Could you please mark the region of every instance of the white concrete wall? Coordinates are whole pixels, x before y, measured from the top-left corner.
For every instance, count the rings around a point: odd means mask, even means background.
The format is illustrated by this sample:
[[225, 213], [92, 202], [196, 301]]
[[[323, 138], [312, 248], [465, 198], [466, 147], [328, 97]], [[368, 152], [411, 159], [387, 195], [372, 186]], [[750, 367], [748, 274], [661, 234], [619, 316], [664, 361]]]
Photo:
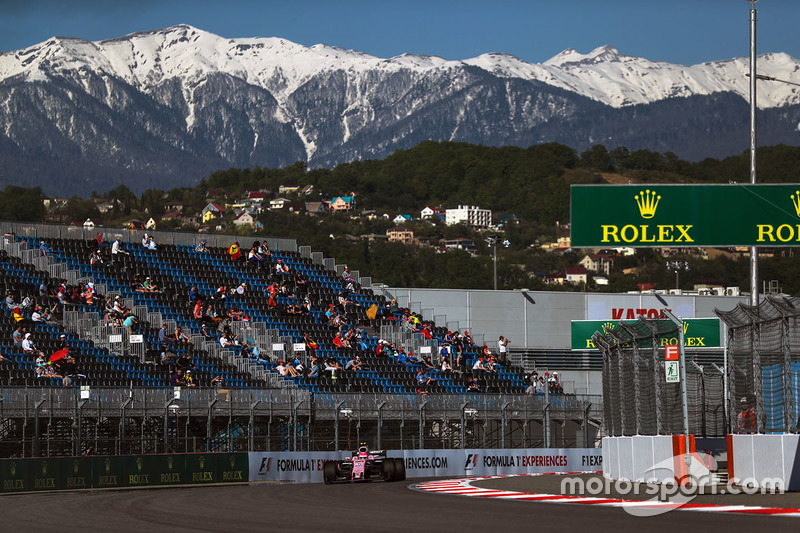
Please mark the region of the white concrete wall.
[[662, 482], [674, 480], [673, 454], [673, 447], [672, 436], [633, 436], [629, 437], [604, 437], [602, 442], [603, 456], [603, 469], [604, 477], [611, 479], [619, 479], [640, 482]]
[[728, 456], [733, 460], [733, 481], [747, 485], [751, 483], [756, 487], [764, 487], [768, 488], [776, 482], [780, 483], [784, 490], [800, 491], [800, 435], [786, 434], [784, 435], [732, 435], [732, 450], [728, 449]]

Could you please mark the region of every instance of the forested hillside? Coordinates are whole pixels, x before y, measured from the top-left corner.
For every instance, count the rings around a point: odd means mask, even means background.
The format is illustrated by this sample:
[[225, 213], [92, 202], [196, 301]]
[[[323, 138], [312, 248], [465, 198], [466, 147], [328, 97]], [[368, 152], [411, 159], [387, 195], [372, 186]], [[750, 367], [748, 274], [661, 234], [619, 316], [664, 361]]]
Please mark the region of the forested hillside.
[[[501, 288], [544, 288], [543, 276], [572, 267], [586, 254], [582, 249], [554, 254], [541, 246], [568, 234], [570, 184], [605, 183], [749, 183], [749, 152], [721, 160], [709, 159], [696, 163], [680, 160], [675, 154], [595, 146], [580, 154], [566, 146], [552, 143], [525, 148], [480, 146], [460, 143], [423, 142], [412, 149], [400, 150], [383, 160], [356, 161], [329, 169], [308, 169], [303, 162], [282, 168], [232, 169], [214, 172], [195, 187], [145, 191], [139, 198], [124, 186], [87, 198], [72, 198], [58, 210], [69, 221], [93, 220], [107, 226], [118, 226], [134, 218], [145, 220], [163, 215], [168, 202], [182, 202], [186, 218], [197, 213], [210, 201], [234, 202], [248, 191], [269, 191], [274, 198], [282, 185], [314, 186], [309, 195], [283, 194], [291, 200], [329, 200], [336, 196], [355, 195], [357, 207], [349, 213], [314, 216], [266, 209], [259, 215], [261, 234], [292, 237], [382, 282], [402, 286], [491, 288], [492, 284], [492, 259], [485, 235], [460, 225], [453, 226], [417, 220], [423, 207], [470, 205], [492, 210], [494, 216], [514, 214], [519, 222], [507, 222], [494, 233], [509, 245], [498, 247], [498, 269]], [[638, 283], [653, 283], [662, 288], [672, 288], [675, 275], [666, 271], [663, 258], [649, 250], [640, 250], [635, 256], [617, 259], [608, 286], [572, 287], [576, 290], [635, 290]], [[749, 287], [747, 261], [728, 251], [706, 260], [697, 255], [686, 256], [692, 269], [680, 276], [681, 287], [690, 289], [695, 279], [714, 278], [729, 286]], [[758, 183], [800, 183], [800, 148], [780, 145], [758, 150]], [[33, 198], [40, 194], [38, 190], [8, 186], [0, 199], [1, 219], [43, 220], [46, 212]], [[760, 271], [764, 280], [776, 279], [789, 294], [800, 290], [800, 267], [794, 257], [769, 257], [765, 254]], [[382, 234], [396, 224], [382, 215], [410, 214], [414, 220], [406, 223], [427, 245], [405, 245], [358, 238], [368, 234]], [[437, 252], [438, 240], [460, 237], [475, 240], [476, 256], [463, 251]], [[102, 198], [114, 199], [114, 208], [102, 216], [96, 207]], [[180, 226], [175, 221], [163, 222], [160, 230]], [[245, 231], [228, 224], [222, 232]], [[779, 249], [777, 254], [791, 256], [793, 249]], [[363, 211], [374, 211], [378, 218], [363, 216]], [[230, 224], [231, 216], [220, 223]]]

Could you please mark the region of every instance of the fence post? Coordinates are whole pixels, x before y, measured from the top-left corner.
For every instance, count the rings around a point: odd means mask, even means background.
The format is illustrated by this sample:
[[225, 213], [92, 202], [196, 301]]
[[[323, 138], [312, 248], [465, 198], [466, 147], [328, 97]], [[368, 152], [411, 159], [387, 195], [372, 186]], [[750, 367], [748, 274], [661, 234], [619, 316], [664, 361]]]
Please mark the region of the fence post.
[[382, 450], [381, 441], [381, 436], [382, 432], [383, 420], [382, 414], [383, 408], [387, 402], [384, 400], [378, 404], [377, 409], [378, 414], [377, 429], [377, 448]]
[[297, 426], [298, 422], [297, 417], [297, 411], [300, 406], [304, 402], [301, 400], [294, 403], [293, 410], [293, 451], [297, 452]]
[[34, 432], [32, 450], [32, 457], [39, 457], [39, 410], [41, 406], [45, 401], [43, 398], [35, 403], [34, 408]]
[[505, 441], [506, 433], [506, 410], [510, 404], [510, 402], [505, 402], [501, 408], [501, 448], [505, 449], [506, 445]]
[[250, 404], [249, 425], [249, 434], [248, 451], [255, 451], [254, 437], [255, 431], [254, 432], [255, 416], [255, 409], [261, 402], [261, 400], [257, 400]]
[[214, 398], [208, 403], [207, 424], [207, 431], [206, 448], [206, 452], [211, 452], [212, 428], [212, 420], [213, 406], [217, 403], [218, 399]]
[[419, 449], [424, 449], [424, 411], [429, 401], [425, 400], [419, 408]]
[[123, 455], [127, 453], [126, 438], [126, 407], [132, 402], [132, 398], [130, 397], [124, 401], [121, 407], [120, 426], [120, 448], [119, 453]]
[[583, 426], [584, 436], [584, 447], [589, 449], [589, 423], [588, 423], [590, 408], [591, 410], [592, 403], [589, 402], [584, 410]]
[[339, 416], [341, 408], [345, 402], [341, 399], [336, 405], [334, 416], [335, 416], [335, 438], [334, 451], [340, 451], [339, 444]]

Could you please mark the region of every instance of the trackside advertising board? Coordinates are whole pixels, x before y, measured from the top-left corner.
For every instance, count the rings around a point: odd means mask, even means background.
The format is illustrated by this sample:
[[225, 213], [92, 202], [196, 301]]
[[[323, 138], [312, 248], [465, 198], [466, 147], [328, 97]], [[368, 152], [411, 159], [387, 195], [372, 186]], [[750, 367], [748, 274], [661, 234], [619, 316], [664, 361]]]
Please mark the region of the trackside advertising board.
[[[558, 473], [592, 471], [602, 471], [602, 454], [600, 449], [594, 448], [547, 449], [541, 448], [525, 449], [407, 450], [387, 450], [387, 457], [404, 458], [407, 478], [450, 476], [478, 476], [510, 474]], [[322, 482], [324, 461], [348, 457], [349, 452], [250, 452], [250, 481]]]
[[572, 185], [571, 190], [571, 246], [612, 248], [620, 246], [643, 247], [766, 246], [800, 246], [800, 187], [796, 184], [781, 184], [746, 185], [734, 184], [695, 185], [655, 185]]
[[[684, 346], [688, 348], [718, 348], [722, 346], [721, 325], [719, 318], [684, 319]], [[577, 320], [571, 322], [571, 349], [576, 350], [592, 350], [597, 349], [591, 339], [595, 332], [606, 332], [617, 328], [620, 321], [606, 320]], [[678, 343], [678, 337], [677, 332], [670, 335], [665, 335], [658, 338], [659, 347]]]

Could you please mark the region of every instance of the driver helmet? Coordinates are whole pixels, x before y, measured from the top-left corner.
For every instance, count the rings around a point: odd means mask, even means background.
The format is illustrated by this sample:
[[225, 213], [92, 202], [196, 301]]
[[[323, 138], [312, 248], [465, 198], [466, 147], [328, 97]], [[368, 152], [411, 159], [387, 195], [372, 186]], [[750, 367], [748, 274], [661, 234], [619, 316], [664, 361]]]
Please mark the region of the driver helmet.
[[364, 457], [368, 456], [368, 448], [365, 446], [360, 446], [358, 450], [358, 456], [360, 457]]

